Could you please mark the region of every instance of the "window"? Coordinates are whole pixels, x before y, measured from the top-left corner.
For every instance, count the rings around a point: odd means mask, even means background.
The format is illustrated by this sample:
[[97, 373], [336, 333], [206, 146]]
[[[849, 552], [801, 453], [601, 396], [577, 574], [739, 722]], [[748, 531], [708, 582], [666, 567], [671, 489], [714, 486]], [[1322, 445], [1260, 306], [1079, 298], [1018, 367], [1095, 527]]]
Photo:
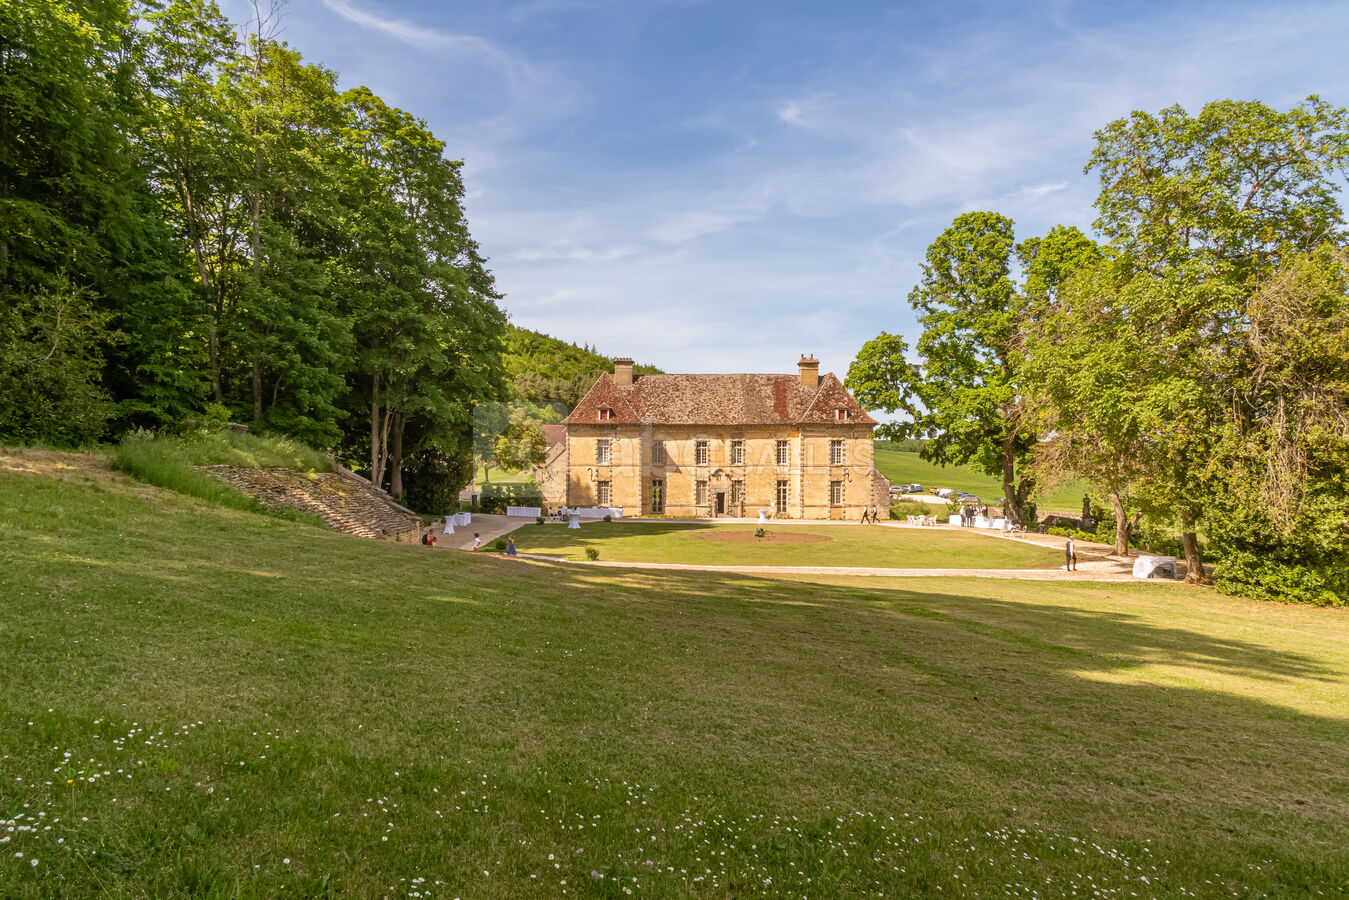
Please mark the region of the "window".
[[651, 497], [651, 513], [659, 515], [664, 513], [665, 509], [665, 502], [664, 498], [665, 490], [665, 483], [662, 478], [661, 480], [652, 480]]
[[744, 440], [731, 440], [731, 465], [736, 466], [744, 465]]
[[840, 480], [835, 480], [830, 482], [830, 505], [835, 507], [844, 505], [844, 482]]
[[846, 464], [845, 442], [842, 440], [830, 440], [829, 453], [830, 465], [836, 466]]
[[730, 501], [732, 505], [738, 506], [744, 503], [744, 480], [733, 480], [731, 484]]
[[837, 408], [835, 411], [837, 422], [847, 422], [849, 419], [849, 411], [845, 408]]
[[612, 417], [612, 409], [605, 407], [601, 407], [598, 411], [598, 421], [609, 421]]
[[708, 491], [708, 482], [705, 480], [697, 480], [695, 483], [695, 498], [694, 500], [695, 506], [701, 507], [707, 505]]
[[596, 465], [611, 465], [611, 443], [609, 439], [598, 439], [596, 447]]
[[651, 459], [652, 465], [665, 465], [667, 460], [666, 453], [663, 440], [655, 439], [651, 445]]
[[611, 483], [608, 481], [601, 481], [597, 483], [597, 505], [601, 507], [609, 507], [611, 499]]
[[789, 464], [789, 441], [785, 440], [776, 440], [776, 464], [780, 466], [784, 466]]
[[695, 465], [703, 466], [708, 464], [708, 441], [704, 440], [699, 440], [695, 442]]

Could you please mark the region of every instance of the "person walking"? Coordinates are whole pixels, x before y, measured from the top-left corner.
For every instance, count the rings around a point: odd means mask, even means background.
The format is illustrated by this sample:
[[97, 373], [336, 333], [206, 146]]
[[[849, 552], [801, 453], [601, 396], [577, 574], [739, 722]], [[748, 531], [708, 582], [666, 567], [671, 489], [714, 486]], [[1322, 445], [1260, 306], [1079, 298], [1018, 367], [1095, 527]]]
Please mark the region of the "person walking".
[[869, 519], [869, 508], [864, 505], [861, 518], [861, 524], [867, 524]]
[[1076, 564], [1075, 543], [1073, 537], [1069, 536], [1065, 544], [1066, 568], [1069, 571], [1076, 571]]
[[508, 540], [507, 548], [506, 552], [508, 556], [514, 557], [517, 555], [515, 541], [513, 535], [509, 535]]
[[474, 539], [472, 549], [475, 552], [479, 551], [482, 541], [481, 543], [480, 533], [474, 533]]

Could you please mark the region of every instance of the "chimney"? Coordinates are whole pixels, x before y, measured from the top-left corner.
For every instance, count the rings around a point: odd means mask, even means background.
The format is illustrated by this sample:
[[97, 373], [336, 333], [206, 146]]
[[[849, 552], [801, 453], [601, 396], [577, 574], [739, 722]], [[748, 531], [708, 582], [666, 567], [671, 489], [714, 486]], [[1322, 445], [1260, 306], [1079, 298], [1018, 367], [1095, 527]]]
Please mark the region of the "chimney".
[[614, 375], [616, 383], [619, 387], [630, 387], [633, 383], [633, 371], [634, 363], [631, 358], [614, 358]]
[[813, 389], [817, 388], [819, 383], [819, 362], [812, 355], [808, 356], [803, 355], [799, 361], [799, 378], [801, 386]]

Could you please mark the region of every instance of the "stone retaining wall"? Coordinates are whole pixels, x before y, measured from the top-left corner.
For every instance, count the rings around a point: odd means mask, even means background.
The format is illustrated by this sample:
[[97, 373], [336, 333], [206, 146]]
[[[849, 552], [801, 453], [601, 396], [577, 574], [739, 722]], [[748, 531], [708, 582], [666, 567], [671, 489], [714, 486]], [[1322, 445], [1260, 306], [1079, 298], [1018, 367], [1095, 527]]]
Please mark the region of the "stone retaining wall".
[[330, 473], [301, 473], [287, 468], [243, 468], [216, 465], [197, 467], [203, 472], [249, 494], [257, 496], [262, 503], [273, 507], [287, 506], [319, 515], [329, 528], [368, 538], [415, 542], [420, 538], [421, 522], [415, 515], [394, 503], [387, 495], [364, 480], [344, 472]]

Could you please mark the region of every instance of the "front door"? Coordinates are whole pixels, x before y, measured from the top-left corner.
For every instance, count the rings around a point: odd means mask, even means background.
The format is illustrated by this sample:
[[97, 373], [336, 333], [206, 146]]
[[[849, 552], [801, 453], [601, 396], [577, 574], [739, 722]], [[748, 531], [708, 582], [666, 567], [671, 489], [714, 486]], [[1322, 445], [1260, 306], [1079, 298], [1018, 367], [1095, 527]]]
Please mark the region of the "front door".
[[716, 515], [724, 515], [726, 510], [726, 492], [716, 492]]

